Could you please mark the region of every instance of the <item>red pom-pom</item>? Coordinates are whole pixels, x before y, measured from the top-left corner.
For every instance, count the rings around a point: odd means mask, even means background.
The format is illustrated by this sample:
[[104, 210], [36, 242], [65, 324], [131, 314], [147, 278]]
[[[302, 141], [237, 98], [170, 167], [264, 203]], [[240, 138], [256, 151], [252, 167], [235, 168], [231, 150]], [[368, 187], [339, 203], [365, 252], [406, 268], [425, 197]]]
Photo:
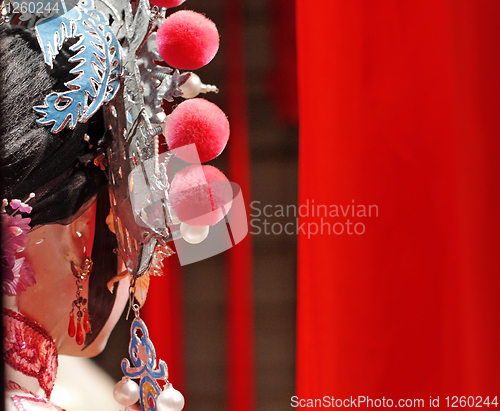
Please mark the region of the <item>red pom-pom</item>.
[[185, 10], [181, 10], [169, 16], [158, 30], [156, 38], [158, 51], [165, 62], [169, 65], [176, 68], [186, 70], [195, 70], [205, 65], [210, 62], [218, 51], [219, 43], [219, 34], [215, 25], [211, 20], [200, 14], [193, 11]]
[[199, 98], [194, 98], [183, 102], [179, 104], [165, 122], [164, 134], [170, 150], [176, 149], [176, 155], [180, 158], [188, 162], [197, 163], [198, 159], [193, 151], [188, 148], [184, 149], [179, 148], [191, 144], [195, 144], [199, 157], [201, 163], [212, 160], [220, 154], [224, 149], [227, 143], [230, 131], [229, 127], [229, 123], [223, 111], [216, 105], [206, 100]]
[[231, 185], [223, 173], [213, 166], [207, 165], [193, 165], [185, 168], [176, 174], [171, 184], [169, 195], [170, 202], [179, 220], [193, 226], [200, 226], [213, 225], [220, 221], [229, 210], [232, 204], [232, 190]]
[[184, 3], [185, 0], [150, 0], [150, 3], [151, 5], [155, 5], [159, 7], [171, 8], [179, 6], [180, 4]]

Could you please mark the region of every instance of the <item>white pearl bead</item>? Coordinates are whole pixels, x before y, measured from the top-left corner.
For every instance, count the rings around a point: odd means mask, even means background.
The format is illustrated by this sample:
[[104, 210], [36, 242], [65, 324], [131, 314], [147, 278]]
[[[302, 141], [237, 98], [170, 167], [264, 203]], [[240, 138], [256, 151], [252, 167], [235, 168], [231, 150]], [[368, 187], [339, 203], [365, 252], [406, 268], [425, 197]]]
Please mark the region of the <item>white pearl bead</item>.
[[138, 401], [140, 396], [140, 392], [138, 384], [133, 381], [125, 377], [115, 385], [113, 393], [114, 398], [119, 404], [128, 406], [134, 404]]
[[183, 84], [180, 88], [183, 94], [182, 97], [186, 98], [187, 99], [193, 98], [195, 97], [201, 92], [202, 84], [200, 77], [194, 73], [191, 72], [189, 79]]
[[191, 244], [198, 244], [205, 240], [209, 233], [209, 226], [191, 226], [183, 222], [180, 225], [180, 233], [183, 239], [187, 242]]
[[168, 384], [168, 388], [167, 385], [164, 390], [158, 397], [156, 401], [157, 409], [159, 411], [181, 411], [185, 405], [185, 401], [183, 396], [180, 392], [173, 388], [172, 384]]
[[23, 230], [21, 228], [17, 227], [13, 227], [9, 230], [12, 232], [13, 232], [14, 236], [18, 236], [22, 234], [23, 234]]
[[162, 123], [166, 120], [167, 116], [165, 112], [163, 111], [160, 112], [156, 114], [156, 118]]

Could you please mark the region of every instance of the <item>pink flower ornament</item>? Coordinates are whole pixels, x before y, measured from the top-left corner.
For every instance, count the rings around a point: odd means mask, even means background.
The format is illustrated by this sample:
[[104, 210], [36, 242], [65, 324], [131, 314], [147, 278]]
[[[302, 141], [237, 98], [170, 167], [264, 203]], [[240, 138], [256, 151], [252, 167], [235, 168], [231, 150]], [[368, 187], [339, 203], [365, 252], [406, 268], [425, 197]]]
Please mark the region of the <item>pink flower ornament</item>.
[[[12, 215], [7, 214], [2, 206], [1, 214], [2, 236], [3, 239], [1, 264], [3, 275], [3, 283], [2, 285], [4, 294], [11, 296], [18, 295], [28, 287], [36, 283], [33, 271], [27, 262], [24, 257], [17, 258], [16, 253], [21, 252], [27, 239], [27, 234], [31, 228], [30, 226], [31, 218], [23, 218], [18, 212], [25, 213], [30, 213], [32, 208], [22, 201], [15, 199], [9, 204], [14, 211]], [[6, 205], [5, 199], [3, 204]], [[30, 195], [30, 198], [34, 197]]]
[[16, 210], [16, 209], [24, 213], [30, 213], [32, 209], [33, 208], [26, 203], [24, 203], [20, 200], [16, 199], [12, 200], [11, 201], [9, 204], [12, 209]]

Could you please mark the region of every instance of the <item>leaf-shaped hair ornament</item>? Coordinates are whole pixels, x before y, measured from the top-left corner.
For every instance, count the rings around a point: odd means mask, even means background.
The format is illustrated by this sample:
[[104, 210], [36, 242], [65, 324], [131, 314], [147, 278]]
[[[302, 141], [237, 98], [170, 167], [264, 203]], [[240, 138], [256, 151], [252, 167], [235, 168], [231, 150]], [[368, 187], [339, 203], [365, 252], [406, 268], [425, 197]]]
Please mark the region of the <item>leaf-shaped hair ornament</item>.
[[91, 9], [93, 2], [87, 1], [89, 7], [83, 7], [82, 2], [61, 15], [55, 15], [37, 21], [35, 28], [38, 41], [44, 54], [45, 62], [49, 68], [53, 68], [53, 62], [65, 42], [69, 39], [77, 39], [76, 43], [70, 47], [69, 50], [77, 53], [67, 61], [78, 65], [69, 72], [75, 74], [75, 78], [65, 84], [69, 90], [61, 92], [54, 92], [46, 96], [44, 104], [33, 108], [43, 116], [36, 121], [41, 125], [52, 125], [51, 133], [59, 133], [66, 125], [73, 130], [78, 122], [84, 123], [97, 112], [102, 105], [110, 101], [115, 95], [119, 87], [119, 79], [122, 69], [119, 44], [114, 34], [108, 26], [103, 14]]

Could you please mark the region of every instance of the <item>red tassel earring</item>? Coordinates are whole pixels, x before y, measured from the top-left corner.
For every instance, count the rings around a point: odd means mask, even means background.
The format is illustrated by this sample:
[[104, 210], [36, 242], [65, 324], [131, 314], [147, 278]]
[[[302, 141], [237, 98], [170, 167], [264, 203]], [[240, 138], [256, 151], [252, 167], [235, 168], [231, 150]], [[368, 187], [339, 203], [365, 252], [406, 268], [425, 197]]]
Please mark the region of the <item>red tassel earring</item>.
[[[87, 304], [87, 299], [82, 297], [81, 293], [83, 289], [83, 284], [91, 273], [92, 269], [92, 261], [89, 257], [85, 257], [79, 269], [75, 265], [71, 260], [71, 267], [73, 275], [76, 277], [76, 284], [77, 288], [75, 300], [72, 302], [72, 306], [69, 317], [68, 335], [73, 338], [76, 334], [76, 341], [78, 345], [82, 345], [84, 341], [84, 337], [83, 332], [87, 333], [91, 332], [91, 328], [86, 306]], [[74, 313], [75, 309], [77, 318], [75, 323]]]

